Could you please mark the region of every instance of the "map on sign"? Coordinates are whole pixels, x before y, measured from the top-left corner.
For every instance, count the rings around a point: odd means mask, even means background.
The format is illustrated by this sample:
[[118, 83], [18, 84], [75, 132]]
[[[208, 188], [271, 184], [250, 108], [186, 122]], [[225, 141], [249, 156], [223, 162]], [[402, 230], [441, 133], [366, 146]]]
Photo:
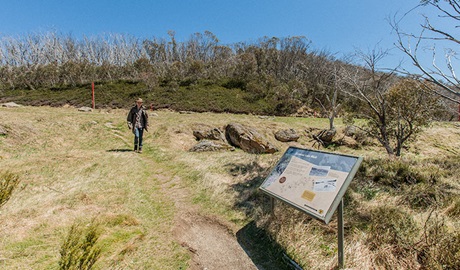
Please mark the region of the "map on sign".
[[329, 222], [331, 217], [341, 200], [350, 182], [362, 161], [362, 157], [338, 154], [298, 148], [290, 147], [284, 154], [278, 163], [265, 180], [260, 187], [262, 191], [291, 205], [327, 223]]

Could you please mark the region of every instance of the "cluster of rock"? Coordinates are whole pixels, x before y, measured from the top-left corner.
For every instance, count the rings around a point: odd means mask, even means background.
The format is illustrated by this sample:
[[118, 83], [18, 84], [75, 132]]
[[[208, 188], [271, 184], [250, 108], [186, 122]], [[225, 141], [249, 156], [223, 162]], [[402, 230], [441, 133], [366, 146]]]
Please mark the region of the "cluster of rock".
[[222, 131], [218, 128], [212, 128], [208, 126], [204, 125], [199, 125], [193, 130], [193, 134], [199, 142], [193, 147], [188, 151], [195, 152], [217, 151], [220, 150], [233, 150], [235, 148], [225, 142], [225, 136]]
[[[230, 123], [222, 129], [208, 126], [203, 124], [194, 127], [193, 134], [198, 143], [188, 150], [192, 152], [200, 152], [226, 150], [232, 150], [239, 148], [246, 152], [258, 154], [267, 153], [273, 153], [279, 150], [254, 128], [237, 123]], [[348, 127], [341, 136], [337, 139], [338, 132], [334, 129], [326, 129], [308, 128], [304, 131], [311, 136], [312, 146], [322, 147], [326, 147], [331, 144], [343, 145], [352, 148], [358, 148], [360, 144], [356, 141], [356, 130], [350, 127]], [[281, 142], [296, 142], [301, 136], [293, 129], [283, 129], [274, 132], [274, 137]]]
[[[224, 150], [233, 150], [237, 147], [248, 153], [262, 154], [263, 153], [273, 153], [279, 150], [255, 129], [238, 123], [230, 123], [223, 130], [203, 125], [198, 126], [193, 130], [193, 134], [198, 141], [198, 144], [191, 148], [189, 151], [198, 152]], [[280, 130], [275, 133], [275, 138], [281, 142], [297, 141], [300, 137], [292, 128], [287, 130]]]

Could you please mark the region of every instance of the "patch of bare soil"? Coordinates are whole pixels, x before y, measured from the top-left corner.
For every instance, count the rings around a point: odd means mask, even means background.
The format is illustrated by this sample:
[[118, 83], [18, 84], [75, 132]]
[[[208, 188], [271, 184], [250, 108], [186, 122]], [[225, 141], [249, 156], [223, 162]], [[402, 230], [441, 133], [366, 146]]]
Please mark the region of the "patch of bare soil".
[[189, 201], [190, 196], [188, 190], [180, 186], [180, 179], [174, 178], [162, 185], [163, 192], [175, 195], [171, 197], [174, 201], [177, 212], [175, 219], [175, 226], [173, 229], [173, 234], [176, 239], [181, 245], [189, 250], [192, 258], [189, 264], [189, 269], [193, 270], [234, 269], [242, 270], [249, 269], [258, 269], [238, 242], [237, 238], [230, 228], [215, 218], [204, 216], [198, 213], [198, 207]]
[[190, 269], [194, 270], [203, 269], [258, 269], [238, 243], [235, 235], [222, 224], [215, 220], [189, 212], [178, 217], [174, 233], [178, 241], [192, 253], [192, 260], [190, 264]]

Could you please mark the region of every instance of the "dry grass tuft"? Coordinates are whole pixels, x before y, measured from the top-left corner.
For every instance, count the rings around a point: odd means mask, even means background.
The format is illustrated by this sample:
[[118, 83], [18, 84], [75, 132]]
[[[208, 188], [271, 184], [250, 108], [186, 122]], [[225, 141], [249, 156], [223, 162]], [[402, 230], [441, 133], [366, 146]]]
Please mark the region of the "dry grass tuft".
[[0, 207], [4, 205], [11, 197], [14, 190], [18, 185], [20, 181], [19, 176], [14, 174], [10, 172], [0, 172]]
[[97, 244], [100, 234], [100, 229], [98, 224], [92, 222], [87, 225], [75, 223], [70, 228], [66, 238], [61, 246], [60, 253], [60, 259], [58, 263], [61, 270], [74, 269], [88, 270], [92, 268], [99, 258], [101, 254], [101, 247]]

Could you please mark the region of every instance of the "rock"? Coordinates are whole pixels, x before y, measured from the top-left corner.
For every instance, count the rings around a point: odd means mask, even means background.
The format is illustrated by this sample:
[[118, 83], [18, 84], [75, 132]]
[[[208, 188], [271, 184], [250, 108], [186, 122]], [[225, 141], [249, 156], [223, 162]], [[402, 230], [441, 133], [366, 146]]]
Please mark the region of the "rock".
[[349, 126], [347, 126], [344, 131], [345, 135], [349, 137], [354, 137], [357, 132], [357, 130], [355, 126], [351, 125]]
[[319, 134], [318, 135], [320, 136], [318, 136], [320, 140], [326, 143], [328, 143], [332, 142], [333, 139], [337, 132], [336, 133], [336, 129], [328, 129], [323, 131]]
[[79, 111], [86, 112], [92, 112], [93, 111], [92, 108], [88, 107], [81, 107], [77, 110]]
[[214, 128], [204, 125], [199, 125], [194, 128], [193, 133], [193, 134], [197, 140], [201, 140], [205, 139], [210, 140], [218, 140], [225, 141], [225, 136], [223, 132], [218, 128]]
[[312, 137], [315, 142], [314, 145], [316, 144], [321, 145], [324, 147], [325, 147], [331, 143], [333, 139], [337, 132], [336, 129], [323, 129], [325, 130], [321, 130], [319, 133], [315, 134], [311, 134]]
[[261, 119], [270, 120], [275, 119], [275, 117], [273, 116], [259, 116], [257, 117]]
[[225, 143], [220, 141], [202, 140], [197, 144], [190, 149], [188, 150], [191, 152], [205, 152], [210, 151], [229, 150], [234, 150], [234, 147], [231, 146]]
[[4, 127], [0, 125], [0, 136], [4, 136], [8, 135], [8, 132], [5, 127]]
[[2, 103], [1, 106], [4, 107], [12, 108], [21, 107], [22, 105], [17, 104], [13, 102], [9, 102], [7, 103]]
[[277, 131], [274, 135], [277, 140], [283, 142], [297, 141], [300, 137], [294, 129], [284, 129], [286, 130], [281, 130]]
[[229, 143], [232, 145], [240, 148], [246, 152], [259, 154], [260, 153], [273, 153], [279, 151], [260, 134], [253, 128], [247, 127], [237, 123], [231, 123], [226, 126], [225, 135]]
[[351, 137], [347, 136], [344, 136], [343, 138], [339, 140], [339, 143], [344, 146], [354, 149], [358, 149], [360, 146], [360, 145], [356, 140]]
[[312, 109], [306, 106], [302, 106], [295, 112], [297, 113], [292, 114], [292, 116], [297, 117], [317, 117], [317, 113]]

